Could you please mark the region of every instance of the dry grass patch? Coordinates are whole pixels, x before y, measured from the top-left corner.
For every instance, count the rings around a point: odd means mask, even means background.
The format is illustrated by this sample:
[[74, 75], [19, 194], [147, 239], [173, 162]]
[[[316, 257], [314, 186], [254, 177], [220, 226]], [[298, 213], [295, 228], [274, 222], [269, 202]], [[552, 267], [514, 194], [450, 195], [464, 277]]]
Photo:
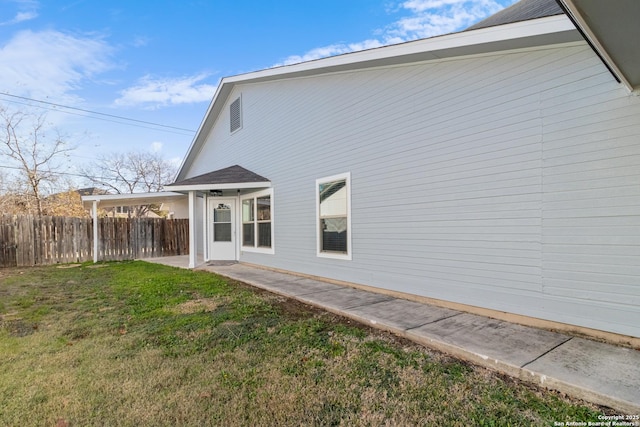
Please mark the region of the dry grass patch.
[[216, 310], [222, 303], [219, 299], [209, 298], [199, 298], [187, 301], [183, 303], [179, 304], [171, 309], [171, 312], [178, 314], [189, 314], [201, 312], [212, 312]]

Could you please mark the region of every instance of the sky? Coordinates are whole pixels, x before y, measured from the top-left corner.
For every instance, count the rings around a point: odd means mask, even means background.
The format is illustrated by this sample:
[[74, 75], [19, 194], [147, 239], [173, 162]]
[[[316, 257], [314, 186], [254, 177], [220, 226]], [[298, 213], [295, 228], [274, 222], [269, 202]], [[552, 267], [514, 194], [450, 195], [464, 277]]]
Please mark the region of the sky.
[[459, 31], [511, 4], [517, 0], [214, 0], [0, 0], [0, 106], [46, 114], [48, 123], [63, 134], [72, 148], [67, 171], [71, 177], [78, 166], [114, 152], [152, 151], [179, 165], [185, 155], [221, 78], [252, 71]]

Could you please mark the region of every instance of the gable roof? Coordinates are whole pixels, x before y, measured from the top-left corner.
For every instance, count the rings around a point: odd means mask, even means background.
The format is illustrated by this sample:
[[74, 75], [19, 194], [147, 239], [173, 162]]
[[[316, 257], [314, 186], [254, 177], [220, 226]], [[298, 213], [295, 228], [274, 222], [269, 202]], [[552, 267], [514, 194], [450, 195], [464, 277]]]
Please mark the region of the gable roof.
[[562, 43], [581, 41], [582, 39], [574, 24], [563, 14], [471, 30], [360, 51], [284, 66], [266, 69], [234, 76], [222, 78], [176, 177], [177, 182], [185, 179], [191, 165], [197, 157], [209, 134], [226, 105], [228, 99], [236, 85], [312, 76], [318, 76], [329, 73], [353, 71], [377, 67], [399, 65], [427, 61], [434, 61], [469, 55], [473, 55]]
[[467, 28], [467, 30], [473, 30], [523, 21], [550, 16], [564, 14], [563, 10], [558, 4], [556, 0], [522, 0]]
[[173, 191], [203, 190], [222, 189], [253, 188], [262, 188], [270, 186], [270, 180], [238, 165], [228, 167], [179, 181], [173, 183], [164, 187]]

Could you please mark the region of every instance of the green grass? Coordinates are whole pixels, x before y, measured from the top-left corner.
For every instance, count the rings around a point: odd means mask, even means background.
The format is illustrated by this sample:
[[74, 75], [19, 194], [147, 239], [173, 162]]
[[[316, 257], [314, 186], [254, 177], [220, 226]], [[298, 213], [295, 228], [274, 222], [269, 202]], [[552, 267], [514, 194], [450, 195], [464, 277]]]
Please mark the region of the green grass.
[[554, 421], [596, 421], [600, 408], [526, 385], [322, 311], [203, 272], [195, 272], [141, 262], [124, 262], [61, 268], [5, 269], [0, 272], [0, 426], [83, 425], [153, 426], [172, 425], [480, 425], [488, 426], [553, 425]]

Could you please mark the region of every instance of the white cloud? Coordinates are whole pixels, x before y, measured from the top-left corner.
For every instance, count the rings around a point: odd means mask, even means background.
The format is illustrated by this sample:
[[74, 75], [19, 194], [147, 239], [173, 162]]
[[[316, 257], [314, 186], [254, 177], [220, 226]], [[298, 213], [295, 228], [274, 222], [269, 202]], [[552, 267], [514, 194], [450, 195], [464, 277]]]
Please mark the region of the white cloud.
[[356, 43], [340, 43], [312, 49], [301, 55], [291, 55], [273, 66], [281, 66], [367, 49], [445, 34], [461, 30], [515, 2], [517, 0], [410, 0], [400, 3], [394, 10], [405, 10], [411, 14], [400, 19], [383, 29], [376, 31], [378, 38]]
[[[397, 37], [406, 41], [436, 36], [461, 30], [502, 9], [504, 5], [495, 0], [410, 0], [402, 3], [402, 7], [412, 12], [413, 16], [401, 19], [390, 26], [386, 30], [387, 36]], [[510, 5], [515, 0], [509, 0]]]
[[135, 47], [142, 47], [147, 46], [149, 42], [149, 38], [145, 36], [135, 36], [132, 42], [130, 43]]
[[0, 22], [0, 26], [13, 25], [22, 22], [34, 19], [38, 17], [37, 9], [39, 5], [36, 1], [30, 0], [14, 0], [13, 3], [17, 4], [18, 10], [13, 18], [7, 21]]
[[469, 0], [410, 0], [402, 3], [401, 7], [412, 11], [416, 13], [422, 12], [429, 9], [435, 9], [443, 7], [448, 5], [464, 3]]
[[206, 74], [198, 74], [198, 75], [179, 78], [154, 78], [148, 75], [142, 78], [137, 85], [126, 89], [120, 92], [121, 97], [115, 100], [115, 104], [119, 106], [124, 106], [145, 105], [149, 108], [158, 108], [163, 106], [203, 102], [209, 102], [216, 90], [216, 86], [208, 84], [197, 84], [209, 76]]
[[335, 44], [323, 47], [313, 49], [302, 55], [293, 55], [288, 57], [281, 63], [275, 66], [286, 65], [318, 59], [330, 56], [333, 56], [351, 52], [379, 47], [383, 45], [380, 41], [373, 39], [367, 40], [358, 43], [344, 44]]
[[182, 157], [173, 157], [168, 160], [169, 163], [176, 167], [176, 169], [180, 167], [182, 163], [183, 159]]
[[79, 37], [51, 30], [39, 32], [27, 30], [18, 33], [4, 45], [0, 47], [0, 79], [3, 83], [3, 89], [12, 94], [22, 95], [41, 99], [48, 98], [61, 103], [74, 103], [80, 99], [72, 92], [80, 88], [85, 80], [112, 67], [110, 60], [112, 50], [100, 37]]
[[38, 15], [37, 13], [33, 11], [28, 11], [30, 12], [18, 12], [14, 18], [12, 19], [14, 20], [9, 21], [9, 24], [13, 24], [30, 20], [35, 19]]
[[161, 142], [155, 141], [157, 142], [152, 142], [150, 148], [153, 153], [157, 153], [162, 151], [163, 145], [163, 143]]

